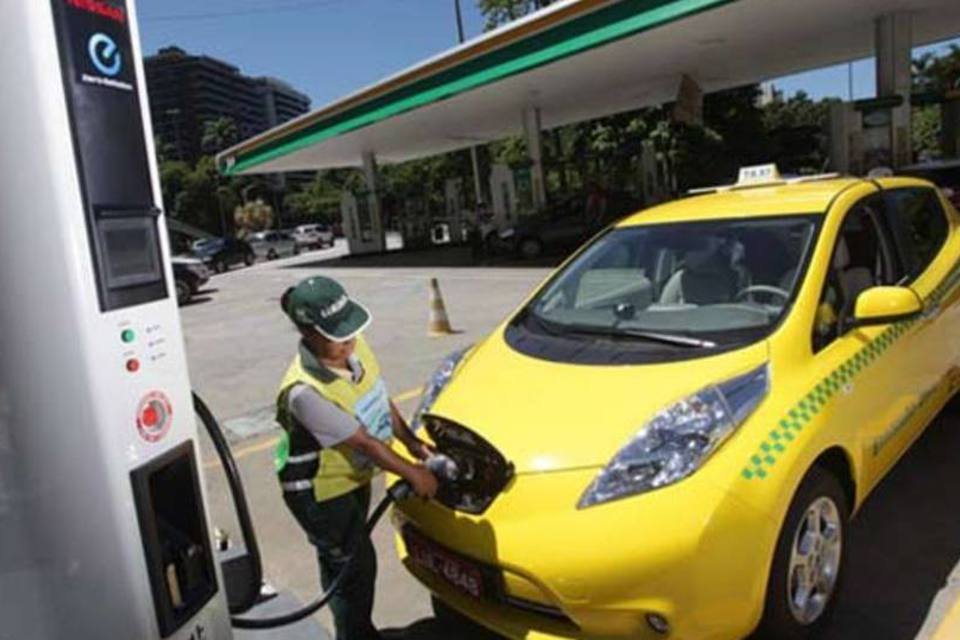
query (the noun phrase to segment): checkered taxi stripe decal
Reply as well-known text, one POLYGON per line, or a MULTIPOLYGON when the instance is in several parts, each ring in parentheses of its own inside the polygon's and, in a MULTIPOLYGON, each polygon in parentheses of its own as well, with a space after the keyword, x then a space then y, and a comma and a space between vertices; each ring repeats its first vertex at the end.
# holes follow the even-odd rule
MULTIPOLYGON (((760 444, 758 450, 751 456, 741 475, 748 480, 766 478, 781 456, 816 414, 820 412, 835 395, 851 384, 854 378, 881 356, 919 321, 915 318, 892 325, 821 381, 778 421, 777 425, 760 444)), ((958 262, 947 276, 926 299, 927 308, 935 307, 954 292, 960 282, 960 262, 958 262)))

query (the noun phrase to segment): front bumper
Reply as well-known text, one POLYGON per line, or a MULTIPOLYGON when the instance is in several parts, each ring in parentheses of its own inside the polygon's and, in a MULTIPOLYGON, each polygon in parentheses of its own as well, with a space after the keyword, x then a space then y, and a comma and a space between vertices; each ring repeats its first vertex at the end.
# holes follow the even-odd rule
POLYGON ((409 526, 454 552, 502 571, 503 597, 479 600, 466 595, 416 564, 409 556, 402 537, 397 537, 398 552, 410 572, 446 603, 490 629, 510 638, 664 638, 648 626, 646 614, 662 615, 672 626, 668 637, 688 640, 731 639, 748 635, 760 617, 767 571, 778 531, 766 517, 693 476, 680 484, 635 497, 578 511, 575 504, 598 470, 591 469, 517 476, 485 514, 476 518, 451 511, 439 505, 414 500, 403 503, 394 517, 398 527, 409 526))

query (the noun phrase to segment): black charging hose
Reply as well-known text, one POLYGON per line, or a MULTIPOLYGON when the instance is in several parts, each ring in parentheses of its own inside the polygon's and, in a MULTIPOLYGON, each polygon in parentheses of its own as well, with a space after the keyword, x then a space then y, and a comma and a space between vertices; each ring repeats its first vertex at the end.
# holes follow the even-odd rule
POLYGON ((241 613, 251 608, 259 597, 262 580, 262 560, 245 493, 239 471, 222 430, 206 403, 194 391, 192 395, 194 409, 203 424, 214 445, 226 476, 246 549, 252 561, 252 572, 248 589, 241 602, 230 607, 230 614, 241 613))
MULTIPOLYGON (((241 603, 230 608, 232 626, 239 629, 268 629, 292 624, 312 615, 328 603, 351 571, 358 547, 364 538, 359 539, 343 567, 327 588, 312 601, 303 607, 286 614, 268 618, 244 618, 233 615, 249 610, 257 601, 262 581, 262 560, 238 468, 217 420, 204 402, 197 394, 193 393, 194 408, 204 425, 213 442, 225 472, 236 509, 244 544, 251 558, 253 569, 250 580, 250 595, 241 603)), ((407 498, 411 492, 410 485, 402 480, 390 487, 385 496, 370 515, 365 526, 365 537, 369 535, 392 503, 407 498)))

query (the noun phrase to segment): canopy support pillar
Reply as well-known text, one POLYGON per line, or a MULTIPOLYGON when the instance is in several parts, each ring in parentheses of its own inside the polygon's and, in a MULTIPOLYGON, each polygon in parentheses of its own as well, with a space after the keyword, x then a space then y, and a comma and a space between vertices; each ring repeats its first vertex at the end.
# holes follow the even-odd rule
POLYGON ((894 168, 912 163, 911 120, 911 106, 910 101, 912 86, 911 70, 912 62, 912 45, 913 41, 912 16, 906 12, 896 12, 879 16, 875 21, 876 82, 878 97, 902 96, 903 100, 901 105, 892 109, 891 118, 891 161, 894 168))
POLYGON ((362 157, 362 173, 366 188, 364 192, 355 194, 345 191, 341 200, 341 213, 347 237, 350 253, 354 255, 382 252, 386 250, 385 236, 381 214, 381 202, 378 186, 376 158, 372 152, 363 152, 362 157))
POLYGON ((539 107, 529 106, 523 112, 523 126, 528 156, 531 162, 530 170, 533 201, 534 208, 539 210, 546 206, 546 194, 543 164, 543 152, 541 122, 541 115, 539 107))

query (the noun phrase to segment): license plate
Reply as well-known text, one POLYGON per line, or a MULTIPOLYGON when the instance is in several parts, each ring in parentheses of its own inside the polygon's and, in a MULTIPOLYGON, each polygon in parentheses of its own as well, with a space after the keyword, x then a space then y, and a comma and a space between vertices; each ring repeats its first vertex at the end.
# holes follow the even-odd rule
POLYGON ((484 573, 478 565, 445 550, 408 528, 404 532, 404 537, 410 557, 417 566, 439 578, 463 593, 478 599, 485 597, 484 580, 484 573))

